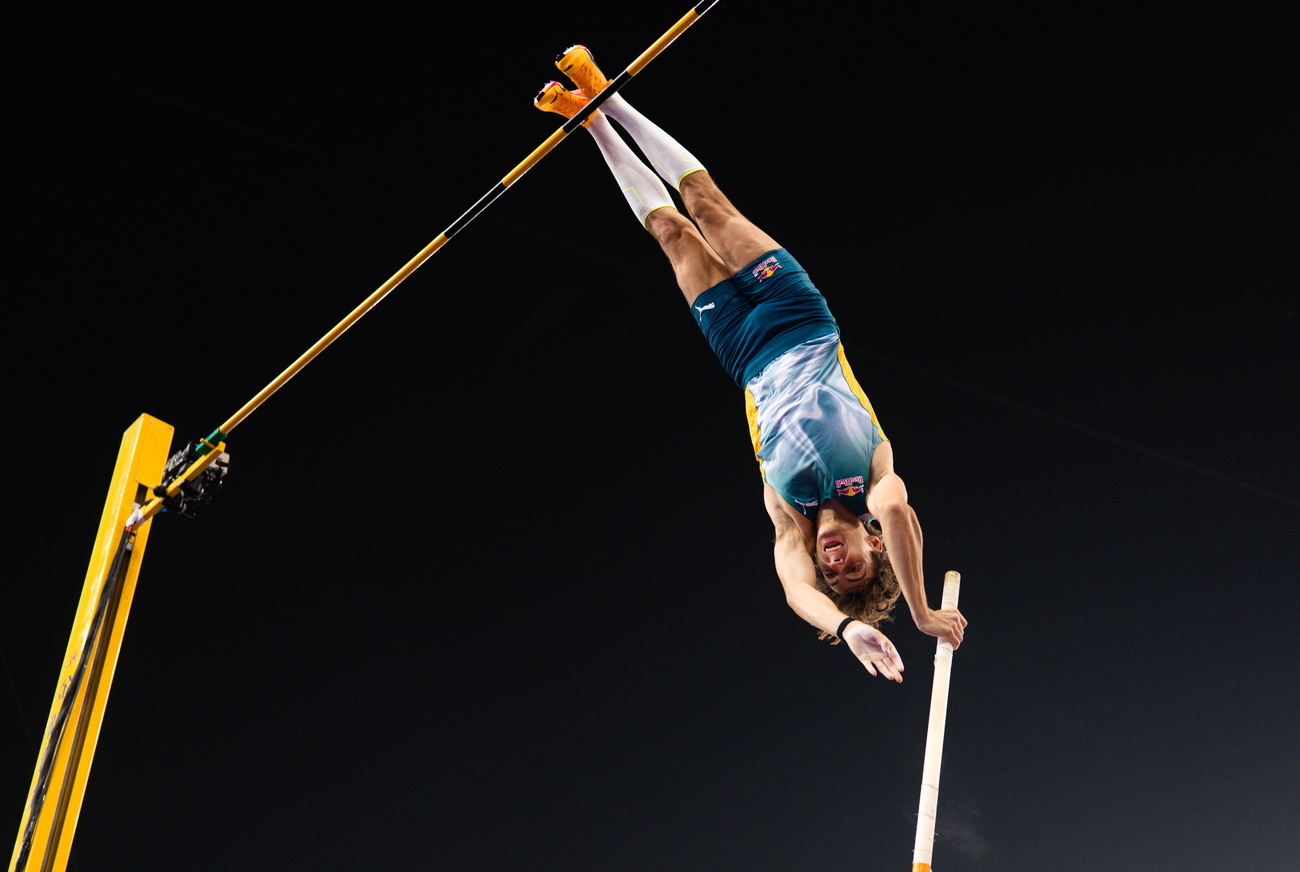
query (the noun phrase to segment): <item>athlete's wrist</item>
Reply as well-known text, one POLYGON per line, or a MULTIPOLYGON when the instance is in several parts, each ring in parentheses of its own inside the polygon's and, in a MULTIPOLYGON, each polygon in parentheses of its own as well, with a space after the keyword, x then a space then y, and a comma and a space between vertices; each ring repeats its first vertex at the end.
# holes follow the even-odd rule
POLYGON ((835 632, 835 636, 843 642, 845 632, 848 626, 859 619, 851 616, 846 616, 840 623, 835 632))

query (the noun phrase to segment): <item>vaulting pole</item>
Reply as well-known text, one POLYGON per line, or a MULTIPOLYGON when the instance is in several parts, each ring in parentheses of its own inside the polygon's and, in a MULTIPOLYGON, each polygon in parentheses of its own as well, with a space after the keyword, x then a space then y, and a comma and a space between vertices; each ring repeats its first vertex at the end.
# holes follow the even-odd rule
MULTIPOLYGON (((953 649, 948 641, 940 640, 937 645, 929 720, 913 860, 912 872, 931 872, 931 866, 935 829, 940 772, 946 720, 946 713, 953 649)), ((942 603, 942 609, 957 609, 961 575, 954 571, 946 572, 942 603)))

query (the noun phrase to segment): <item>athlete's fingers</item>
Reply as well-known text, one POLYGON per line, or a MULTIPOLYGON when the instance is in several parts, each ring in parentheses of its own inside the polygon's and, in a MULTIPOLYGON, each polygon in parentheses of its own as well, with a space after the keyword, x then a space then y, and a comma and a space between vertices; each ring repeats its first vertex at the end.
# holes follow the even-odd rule
POLYGON ((876 668, 871 661, 867 660, 862 660, 863 664, 872 676, 876 676, 878 674, 876 668))
POLYGON ((889 640, 884 640, 881 650, 882 656, 881 662, 890 664, 890 668, 898 672, 903 671, 903 663, 896 647, 889 640))

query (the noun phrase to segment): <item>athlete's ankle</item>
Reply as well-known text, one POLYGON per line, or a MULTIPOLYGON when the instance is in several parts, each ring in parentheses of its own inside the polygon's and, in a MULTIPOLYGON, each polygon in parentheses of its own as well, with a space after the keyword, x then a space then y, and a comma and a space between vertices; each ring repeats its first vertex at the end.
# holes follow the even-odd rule
POLYGON ((631 106, 621 94, 617 92, 613 92, 606 98, 602 104, 602 110, 608 112, 612 117, 616 118, 626 110, 630 110, 631 106))

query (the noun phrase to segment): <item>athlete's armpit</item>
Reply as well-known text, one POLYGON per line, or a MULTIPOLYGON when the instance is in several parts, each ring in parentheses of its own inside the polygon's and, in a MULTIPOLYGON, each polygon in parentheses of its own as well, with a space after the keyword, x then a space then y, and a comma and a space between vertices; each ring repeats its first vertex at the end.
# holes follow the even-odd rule
POLYGON ((778 538, 786 531, 798 533, 797 526, 787 510, 785 502, 771 485, 764 483, 764 498, 765 506, 774 525, 775 533, 778 538))

